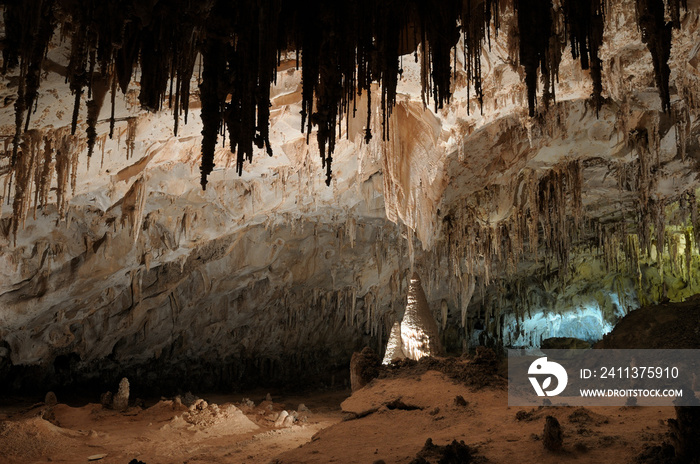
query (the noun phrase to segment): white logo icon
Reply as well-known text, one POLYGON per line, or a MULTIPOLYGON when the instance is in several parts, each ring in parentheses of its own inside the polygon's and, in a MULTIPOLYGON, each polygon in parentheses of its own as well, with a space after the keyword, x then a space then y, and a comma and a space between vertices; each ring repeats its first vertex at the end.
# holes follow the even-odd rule
POLYGON ((564 367, 557 363, 552 361, 547 361, 547 357, 542 357, 535 360, 530 366, 528 370, 528 375, 547 375, 541 386, 536 377, 528 377, 538 396, 555 396, 561 394, 566 387, 568 380, 568 376, 564 367), (552 377, 557 378, 557 386, 552 390, 546 390, 551 386, 552 377))

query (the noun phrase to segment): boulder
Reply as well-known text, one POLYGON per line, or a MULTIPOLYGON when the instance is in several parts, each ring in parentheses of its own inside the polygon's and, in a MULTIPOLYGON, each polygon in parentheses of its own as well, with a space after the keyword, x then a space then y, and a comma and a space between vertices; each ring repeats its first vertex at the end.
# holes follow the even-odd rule
POLYGON ((289 414, 286 410, 282 410, 278 415, 274 425, 276 427, 280 427, 284 426, 285 421, 289 415, 289 414))

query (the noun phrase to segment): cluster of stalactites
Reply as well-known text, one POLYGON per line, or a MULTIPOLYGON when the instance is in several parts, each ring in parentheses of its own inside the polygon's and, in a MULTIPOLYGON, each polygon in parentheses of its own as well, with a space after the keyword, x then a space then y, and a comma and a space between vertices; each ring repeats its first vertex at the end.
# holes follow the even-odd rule
POLYGON ((14 195, 10 196, 11 178, 7 176, 0 192, 0 204, 12 197, 13 218, 11 231, 16 241, 18 228, 30 213, 36 218, 37 208, 44 208, 54 201, 60 218, 65 217, 69 195, 75 192, 78 167, 78 155, 86 146, 85 141, 70 134, 70 127, 47 131, 31 130, 25 133, 20 146, 17 151, 14 169, 14 195), (55 198, 49 196, 52 189, 55 189, 55 198))
POLYGON ((567 34, 573 59, 580 61, 583 70, 589 69, 593 87, 592 99, 598 112, 602 104, 602 64, 597 52, 602 44, 604 28, 604 0, 560 0, 560 7, 554 8, 552 0, 515 0, 515 7, 518 12, 519 46, 519 55, 520 63, 524 68, 528 99, 529 115, 533 116, 535 112, 538 69, 543 79, 543 99, 546 107, 555 99, 555 83, 558 79, 558 70, 567 34))
MULTIPOLYGON (((562 36, 567 30, 573 56, 580 59, 582 67, 591 69, 594 102, 599 109, 602 91, 598 51, 603 37, 603 0, 470 0, 390 1, 348 0, 343 2, 262 0, 192 2, 188 0, 144 4, 135 0, 15 0, 4 3, 3 71, 19 67, 18 97, 16 101, 16 128, 12 157, 13 165, 37 99, 43 60, 57 25, 71 46, 67 77, 75 99, 71 130, 76 131, 82 95, 87 92, 88 153, 92 155, 98 116, 106 93, 112 89, 110 134, 114 128, 114 104, 117 87, 126 93, 135 66, 140 63, 140 103, 149 110, 160 110, 166 100, 173 110, 175 134, 181 113, 187 118, 191 78, 201 53, 200 95, 203 125, 201 180, 203 188, 214 167, 214 153, 219 136, 228 134, 230 149, 237 155, 237 169, 240 174, 245 160, 252 161, 254 146, 272 153, 269 139, 270 93, 282 52, 295 50, 302 63, 302 129, 309 135, 315 126, 320 153, 330 185, 336 136, 343 118, 355 113, 356 95, 368 92, 367 105, 371 105, 372 82, 380 82, 384 138, 395 99, 402 56, 412 52, 421 59, 422 98, 427 105, 431 99, 437 111, 450 101, 452 77, 456 69, 456 47, 461 35, 465 52, 464 63, 468 83, 482 101, 481 60, 482 47, 499 25, 499 4, 513 2, 519 30, 519 63, 524 67, 530 115, 535 113, 538 72, 543 76, 545 105, 553 99, 562 47, 562 36)), ((651 51, 664 109, 669 109, 668 66, 671 27, 679 27, 683 0, 666 0, 671 22, 664 22, 664 0, 637 0, 638 19, 643 39, 651 51)), ((367 141, 372 137, 369 120, 364 133, 367 141)))
MULTIPOLYGON (((230 148, 237 156, 237 171, 241 173, 245 160, 251 161, 255 146, 272 154, 269 138, 270 93, 282 52, 294 50, 303 63, 302 129, 309 135, 315 126, 321 156, 330 184, 332 156, 341 119, 355 113, 355 96, 365 91, 370 95, 372 82, 380 82, 384 127, 395 102, 398 78, 401 74, 400 57, 421 48, 425 100, 433 99, 437 110, 450 99, 451 53, 459 38, 459 23, 463 24, 470 75, 478 94, 481 90, 479 57, 497 1, 374 2, 355 0, 345 2, 260 0, 194 2, 179 0, 147 6, 133 0, 111 1, 30 0, 7 2, 4 9, 6 32, 3 42, 3 72, 20 67, 13 160, 13 165, 36 100, 43 61, 57 25, 71 43, 67 77, 75 99, 71 130, 76 131, 82 96, 87 91, 88 152, 92 155, 98 116, 106 93, 112 89, 110 136, 114 129, 114 105, 117 88, 126 93, 135 66, 141 64, 139 101, 147 110, 160 110, 166 100, 174 113, 174 130, 176 134, 181 113, 187 117, 191 79, 201 53, 200 96, 202 104, 203 135, 201 171, 203 188, 214 166, 214 153, 219 135, 228 136, 230 148)), ((365 139, 372 137, 368 120, 365 139)))
POLYGON ((671 48, 672 30, 680 28, 680 11, 687 8, 687 0, 636 0, 637 18, 643 41, 651 53, 657 86, 660 93, 663 111, 667 112, 671 111, 669 83, 670 71, 668 63, 671 48), (671 20, 667 22, 664 17, 667 11, 671 20))
POLYGON ((371 126, 372 82, 381 83, 382 139, 388 138, 388 119, 395 104, 398 80, 403 72, 401 56, 412 53, 420 64, 423 102, 427 105, 432 101, 436 112, 450 101, 452 77, 456 69, 455 54, 462 28, 464 42, 465 64, 469 84, 474 86, 478 98, 482 99, 480 56, 492 23, 497 27, 498 1, 492 0, 407 1, 372 2, 367 0, 340 2, 317 1, 284 12, 286 30, 280 36, 286 38, 283 48, 295 49, 302 65, 302 129, 309 137, 313 128, 317 127, 317 139, 323 166, 326 170, 326 184, 331 185, 332 159, 337 133, 341 133, 343 116, 348 124, 350 117, 356 114, 356 95, 367 93, 367 120, 365 128, 365 143, 372 138, 371 126))
POLYGON ((643 267, 654 263, 663 283, 664 274, 668 272, 690 284, 693 278, 693 256, 697 255, 700 238, 700 226, 695 186, 676 196, 665 198, 649 198, 646 210, 639 212, 637 217, 630 220, 625 218, 606 222, 597 221, 593 226, 597 237, 597 251, 607 271, 621 273, 634 277, 640 298, 645 296, 643 285, 644 276, 643 267))
POLYGON ((494 276, 500 274, 515 275, 520 261, 527 255, 536 261, 540 260, 539 252, 540 246, 545 250, 544 261, 546 272, 557 268, 562 278, 568 273, 569 251, 572 241, 581 231, 583 210, 582 201, 583 171, 579 161, 568 161, 557 165, 539 176, 535 171, 526 170, 510 185, 492 185, 477 193, 467 200, 463 207, 443 219, 443 236, 452 272, 462 281, 467 274, 471 280, 478 275, 483 286, 488 286, 494 276), (505 214, 498 214, 504 210, 504 201, 508 203, 505 214))
POLYGON ((83 94, 87 91, 87 131, 88 155, 92 155, 97 136, 96 125, 103 101, 110 88, 112 92, 110 130, 111 137, 115 126, 114 109, 117 86, 126 94, 136 63, 141 65, 140 102, 146 109, 160 110, 170 81, 168 101, 175 106, 175 132, 180 111, 188 109, 190 82, 196 57, 200 31, 209 6, 207 2, 162 2, 150 7, 132 1, 99 1, 23 0, 4 3, 5 36, 3 40, 3 73, 19 67, 19 83, 16 104, 16 127, 11 164, 15 163, 23 132, 28 130, 34 105, 37 99, 43 62, 57 25, 62 36, 70 38, 70 53, 66 78, 75 98, 70 133, 75 134, 80 113, 80 104, 83 94))
MULTIPOLYGON (((564 32, 567 34, 573 59, 579 59, 583 70, 589 69, 593 86, 592 99, 598 112, 602 104, 602 63, 598 54, 603 40, 606 1, 602 0, 559 0, 559 6, 550 0, 513 0, 518 13, 519 51, 520 64, 524 67, 530 117, 534 115, 535 111, 538 69, 542 77, 545 106, 554 99, 554 84, 558 77, 558 69, 561 58, 564 32), (565 25, 564 30, 559 26, 562 21, 565 25)), ((680 28, 681 10, 687 9, 687 0, 636 0, 636 16, 639 29, 652 57, 656 82, 659 92, 663 110, 667 112, 671 110, 669 85, 670 69, 668 63, 670 57, 672 30, 680 28), (667 15, 671 21, 664 20, 667 15)))
POLYGON ((592 97, 597 111, 599 111, 602 104, 602 62, 597 53, 602 43, 604 28, 604 0, 563 0, 562 5, 567 22, 569 41, 573 58, 580 59, 582 69, 589 69, 593 86, 593 93, 592 97))

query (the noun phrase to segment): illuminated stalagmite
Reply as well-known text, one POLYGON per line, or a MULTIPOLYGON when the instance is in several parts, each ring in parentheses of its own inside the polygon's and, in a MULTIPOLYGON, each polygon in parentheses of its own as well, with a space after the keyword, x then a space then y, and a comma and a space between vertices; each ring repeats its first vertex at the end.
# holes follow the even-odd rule
POLYGON ((417 360, 425 356, 432 356, 439 355, 442 351, 437 324, 429 306, 418 274, 414 273, 410 280, 408 292, 408 299, 405 313, 401 325, 402 350, 406 357, 417 360))
POLYGON ((406 358, 417 360, 425 356, 432 356, 439 355, 442 351, 439 335, 438 326, 428 304, 419 275, 414 272, 409 283, 406 308, 402 321, 397 321, 392 325, 382 364, 389 364, 394 361, 406 358))
POLYGON ((392 326, 386 348, 382 364, 389 364, 393 361, 407 358, 403 351, 401 333, 401 322, 397 320, 392 326))

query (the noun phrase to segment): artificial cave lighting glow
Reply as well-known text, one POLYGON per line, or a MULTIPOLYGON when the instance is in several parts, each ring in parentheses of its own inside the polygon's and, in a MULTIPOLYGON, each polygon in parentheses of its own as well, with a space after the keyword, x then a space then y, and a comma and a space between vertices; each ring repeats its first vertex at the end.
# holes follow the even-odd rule
MULTIPOLYGON (((612 330, 616 321, 610 321, 605 319, 603 312, 596 302, 561 314, 551 312, 547 313, 543 310, 535 312, 532 317, 526 317, 519 322, 513 314, 507 314, 504 323, 504 345, 519 348, 539 348, 544 339, 558 337, 566 337, 577 338, 592 343, 596 342, 612 330)), ((616 295, 611 295, 611 299, 617 299, 616 295)))

